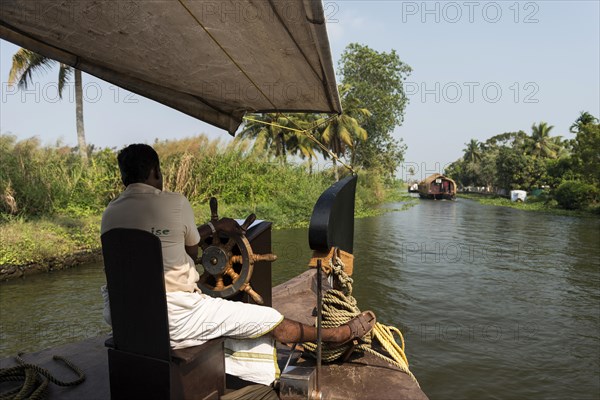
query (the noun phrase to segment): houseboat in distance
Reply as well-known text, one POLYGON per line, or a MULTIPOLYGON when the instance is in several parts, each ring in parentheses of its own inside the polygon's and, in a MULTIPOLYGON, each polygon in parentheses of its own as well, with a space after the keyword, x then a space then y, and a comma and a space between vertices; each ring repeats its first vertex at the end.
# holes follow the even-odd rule
POLYGON ((420 198, 427 199, 432 199, 436 200, 439 199, 454 200, 456 195, 456 183, 450 178, 438 173, 431 175, 418 184, 418 190, 420 198))

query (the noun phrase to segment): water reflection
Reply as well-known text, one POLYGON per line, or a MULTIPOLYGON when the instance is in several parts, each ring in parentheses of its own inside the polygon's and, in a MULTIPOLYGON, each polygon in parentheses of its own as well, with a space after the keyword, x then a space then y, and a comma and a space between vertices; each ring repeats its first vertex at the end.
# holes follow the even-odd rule
MULTIPOLYGON (((598 398, 600 394, 600 252, 599 246, 600 220, 549 215, 483 205, 461 199, 457 201, 423 201, 408 210, 357 220, 355 228, 355 294, 361 308, 374 310, 380 321, 401 327, 406 334, 407 350, 412 369, 427 394, 433 399, 459 398, 464 399, 499 398, 505 399, 598 398)), ((101 301, 98 288, 104 279, 99 264, 66 271, 33 277, 0 285, 0 351, 4 357, 19 350, 31 351, 107 332, 101 317, 101 301)), ((273 284, 283 282, 303 271, 311 255, 305 228, 273 232, 273 250, 280 257, 273 265, 273 284)))
POLYGON ((25 279, 3 283, 0 287, 0 355, 4 357, 15 354, 19 351, 30 352, 108 333, 109 330, 102 318, 102 306, 99 288, 104 279, 100 264, 92 264, 68 270, 32 276, 25 279))

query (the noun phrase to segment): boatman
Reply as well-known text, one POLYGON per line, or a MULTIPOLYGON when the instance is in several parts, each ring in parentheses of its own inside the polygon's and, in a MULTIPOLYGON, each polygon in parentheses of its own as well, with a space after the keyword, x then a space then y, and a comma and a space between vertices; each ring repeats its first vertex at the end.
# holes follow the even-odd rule
MULTIPOLYGON (((101 234, 116 228, 127 228, 144 230, 154 234, 161 240, 171 345, 174 349, 200 345, 211 339, 223 336, 231 339, 226 339, 226 372, 248 381, 269 385, 276 379, 278 372, 276 359, 271 362, 252 363, 251 359, 239 359, 228 354, 253 353, 274 357, 274 339, 284 343, 315 341, 317 337, 316 328, 285 318, 274 308, 215 298, 203 294, 197 285, 199 275, 195 266, 200 241, 218 231, 228 234, 245 234, 237 222, 229 218, 222 218, 215 223, 196 227, 192 207, 184 195, 163 190, 163 179, 157 154, 152 147, 144 144, 132 144, 118 153, 118 163, 125 190, 109 204, 102 217, 101 234)), ((323 342, 344 343, 367 334, 375 326, 375 315, 371 312, 365 312, 338 328, 323 328, 322 333, 323 342)), ((105 300, 104 317, 110 325, 110 308, 107 289, 104 285, 101 290, 105 300)))

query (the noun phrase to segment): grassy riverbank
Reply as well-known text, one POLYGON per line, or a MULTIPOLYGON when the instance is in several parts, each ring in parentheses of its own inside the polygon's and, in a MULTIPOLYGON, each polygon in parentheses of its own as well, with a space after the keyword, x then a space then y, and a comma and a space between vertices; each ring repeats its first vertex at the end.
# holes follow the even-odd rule
MULTIPOLYGON (((88 167, 82 167, 69 148, 42 146, 35 140, 17 142, 14 137, 2 135, 0 142, 0 154, 4 160, 0 183, 0 279, 7 279, 40 270, 59 269, 98 257, 100 248, 99 229, 101 215, 108 202, 122 190, 117 167, 115 149, 105 149, 93 152, 88 167)), ((213 195, 219 199, 219 215, 242 218, 253 212, 260 219, 273 221, 275 229, 307 226, 314 205, 320 194, 334 182, 333 171, 328 169, 311 173, 305 165, 285 164, 273 160, 264 152, 252 150, 247 142, 235 142, 226 146, 201 136, 195 138, 153 143, 161 158, 165 189, 185 194, 193 205, 197 223, 209 220, 208 199, 213 195)), ((377 171, 360 171, 356 196, 356 217, 375 215, 385 211, 377 206, 386 202, 402 200, 400 183, 387 184, 377 171)))
MULTIPOLYGON (((88 216, 66 215, 57 215, 32 218, 16 217, 9 218, 0 225, 0 279, 8 279, 42 271, 67 268, 81 263, 99 259, 100 251, 99 235, 101 214, 88 216)), ((274 222, 274 229, 278 229, 307 226, 314 203, 318 197, 309 196, 281 196, 268 203, 255 206, 246 204, 220 204, 220 215, 238 218, 244 218, 251 212, 257 213, 258 218, 274 222)), ((399 200, 393 188, 384 189, 382 198, 376 202, 368 201, 357 196, 356 217, 373 216, 390 210, 376 207, 382 202, 399 200)), ((194 204, 196 219, 198 223, 209 220, 210 214, 208 204, 194 204)), ((358 191, 368 196, 368 189, 360 183, 358 191)))
POLYGON ((458 193, 457 197, 473 200, 485 205, 508 207, 527 211, 542 212, 557 215, 574 216, 578 216, 582 217, 587 216, 594 216, 598 217, 600 214, 600 207, 590 208, 586 210, 569 210, 559 207, 555 200, 536 199, 535 197, 529 197, 526 202, 513 202, 506 198, 494 196, 485 196, 477 194, 458 193))

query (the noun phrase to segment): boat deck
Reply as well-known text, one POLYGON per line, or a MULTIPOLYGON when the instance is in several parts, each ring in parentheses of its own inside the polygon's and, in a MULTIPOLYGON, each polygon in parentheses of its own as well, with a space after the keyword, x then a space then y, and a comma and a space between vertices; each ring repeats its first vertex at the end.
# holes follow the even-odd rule
MULTIPOLYGON (((408 376, 374 357, 368 355, 344 364, 325 364, 322 369, 323 374, 321 379, 323 392, 326 399, 360 399, 426 400, 427 398, 408 376)), ((76 376, 63 364, 52 359, 54 355, 63 356, 83 370, 87 378, 81 385, 70 387, 62 387, 49 383, 48 399, 75 400, 104 400, 110 398, 107 351, 104 345, 107 336, 101 336, 82 341, 23 355, 25 361, 48 369, 53 376, 60 380, 67 381, 75 380, 76 376)), ((289 348, 280 348, 278 352, 278 361, 282 368, 289 355, 289 348)), ((11 357, 0 360, 0 369, 17 365, 16 361, 11 357)), ((314 366, 314 360, 298 359, 295 364, 301 366, 314 366)))
MULTIPOLYGON (((331 363, 322 365, 322 390, 324 398, 330 400, 362 400, 367 399, 388 400, 427 400, 428 398, 415 381, 408 375, 395 366, 370 354, 355 354, 346 363, 331 363)), ((310 269, 296 277, 284 283, 273 288, 273 307, 286 317, 310 325, 314 325, 315 319, 312 312, 316 305, 316 269, 310 269)), ((300 358, 295 364, 301 366, 314 366, 315 362, 313 358, 304 359, 300 358)), ((285 358, 290 350, 278 348, 278 359, 281 367, 281 358, 285 358)), ((324 290, 328 285, 325 278, 323 284, 324 290)))
MULTIPOLYGON (((427 400, 427 397, 411 378, 396 367, 370 354, 355 354, 345 363, 331 363, 322 365, 321 387, 325 400, 362 400, 367 399, 388 400, 427 400)), ((76 379, 76 375, 61 362, 52 360, 54 355, 60 355, 71 361, 86 373, 86 379, 82 384, 72 387, 61 387, 49 383, 48 399, 81 400, 79 399, 101 400, 110 398, 107 350, 104 343, 108 336, 103 335, 82 341, 23 355, 22 357, 26 362, 35 364, 50 371, 53 376, 62 381, 71 381, 76 379)), ((315 270, 310 270, 285 283, 273 288, 273 306, 287 317, 309 324, 315 323, 311 312, 316 303, 314 289, 316 285, 315 270)), ((284 367, 290 353, 290 348, 280 344, 277 352, 280 369, 284 367)), ((315 366, 314 358, 300 358, 300 352, 296 351, 293 364, 300 366, 315 366)), ((16 360, 11 357, 0 360, 0 369, 17 365, 16 360)), ((233 383, 228 378, 228 387, 237 388, 233 383)))
MULTIPOLYGON (((101 336, 82 341, 23 355, 25 362, 34 364, 46 369, 56 378, 63 381, 72 381, 78 377, 60 361, 54 361, 52 356, 57 355, 63 356, 83 370, 86 375, 86 379, 82 384, 72 387, 61 387, 50 383, 48 390, 48 399, 77 400, 85 399, 92 400, 103 400, 110 399, 107 350, 104 345, 107 336, 101 336)), ((0 359, 0 369, 18 365, 13 357, 0 359)))

